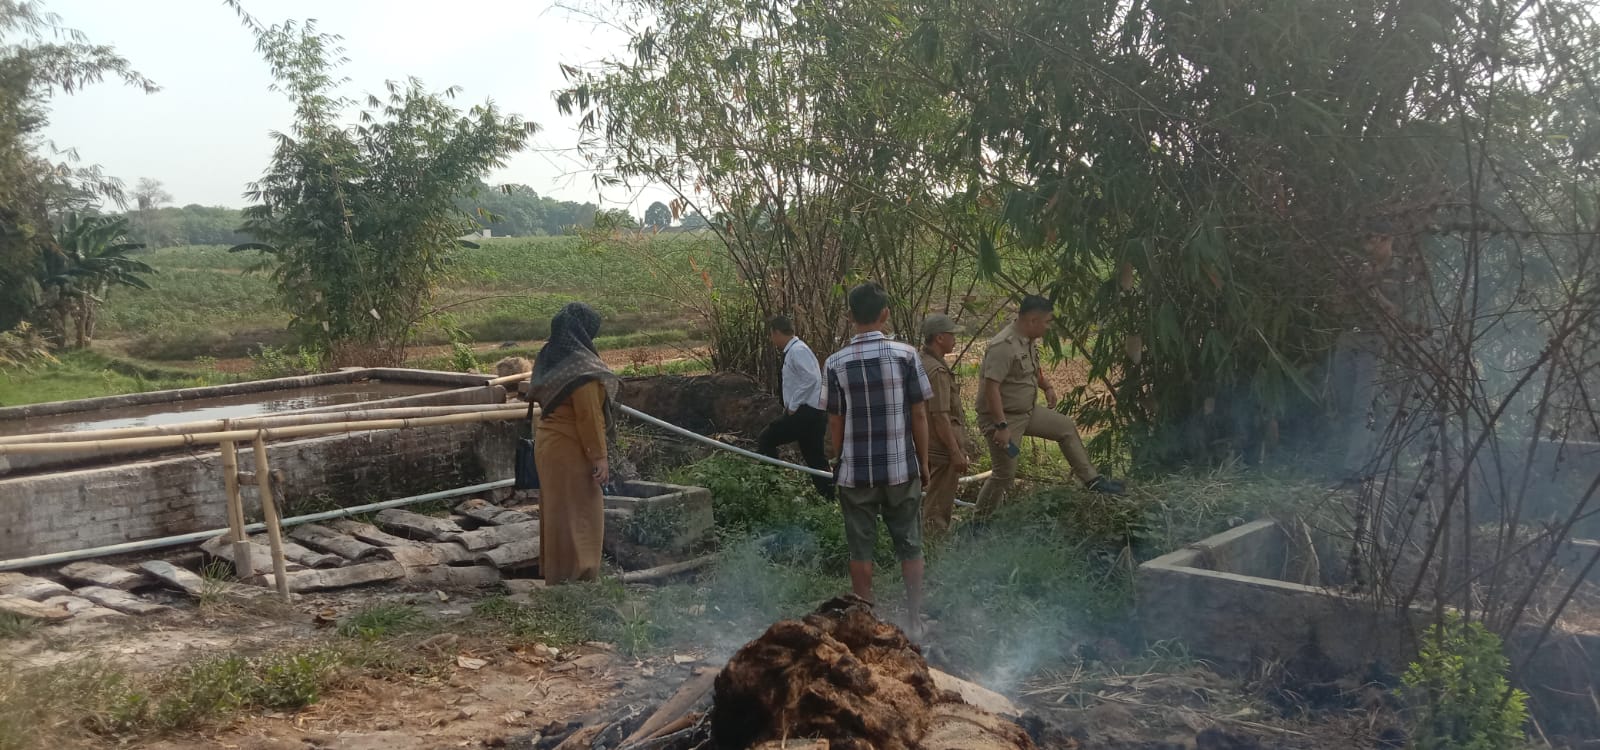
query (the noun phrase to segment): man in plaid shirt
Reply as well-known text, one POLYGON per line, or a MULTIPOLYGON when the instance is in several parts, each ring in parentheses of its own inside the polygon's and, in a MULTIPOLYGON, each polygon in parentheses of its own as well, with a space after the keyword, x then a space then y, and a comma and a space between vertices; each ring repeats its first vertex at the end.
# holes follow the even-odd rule
POLYGON ((929 478, 929 432, 926 403, 933 393, 916 349, 891 340, 883 332, 889 316, 889 302, 883 287, 871 282, 852 288, 847 299, 856 334, 848 345, 827 359, 825 366, 824 408, 829 414, 833 452, 839 457, 835 477, 849 551, 852 588, 855 595, 872 602, 872 575, 878 516, 882 516, 900 560, 908 596, 908 636, 920 640, 923 570, 921 539, 922 520, 921 493, 929 478))

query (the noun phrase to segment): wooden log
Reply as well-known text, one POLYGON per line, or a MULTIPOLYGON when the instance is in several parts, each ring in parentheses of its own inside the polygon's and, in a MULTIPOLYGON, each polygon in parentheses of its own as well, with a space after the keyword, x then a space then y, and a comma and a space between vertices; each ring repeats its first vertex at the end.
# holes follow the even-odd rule
POLYGON ((468 549, 474 551, 482 551, 505 545, 522 542, 529 539, 538 540, 540 534, 538 521, 505 526, 490 526, 472 531, 463 531, 445 536, 444 541, 459 542, 468 549))
POLYGON ((313 549, 333 554, 351 561, 363 561, 381 556, 381 548, 361 541, 353 537, 317 524, 304 524, 293 529, 290 534, 291 538, 313 549))
POLYGON ((156 614, 171 610, 167 606, 146 600, 123 591, 97 586, 88 586, 74 590, 74 595, 81 597, 103 607, 131 615, 145 615, 156 614))
POLYGON ((538 563, 540 551, 540 539, 536 536, 532 538, 506 544, 478 553, 476 559, 480 562, 493 565, 498 568, 510 568, 523 567, 538 563))
POLYGON ((12 596, 37 601, 55 596, 69 594, 71 590, 56 582, 19 573, 0 573, 0 595, 12 596))
POLYGON ((141 569, 168 585, 192 596, 200 597, 205 585, 204 580, 197 574, 164 561, 158 560, 141 562, 141 569))
POLYGON ((1022 716, 1022 711, 1003 695, 982 686, 962 679, 936 669, 929 668, 930 673, 937 688, 958 693, 966 703, 987 712, 1010 718, 1018 718, 1022 716))
MULTIPOLYGON (((229 535, 223 534, 212 538, 201 545, 201 550, 209 556, 227 561, 233 567, 236 577, 240 580, 251 580, 245 575, 245 571, 263 571, 272 569, 272 561, 270 548, 264 544, 248 539, 241 544, 229 541, 229 535), (241 561, 235 559, 235 555, 240 555, 241 546, 245 552, 241 557, 248 558, 241 561)), ((301 565, 294 565, 294 569, 299 569, 301 565)))
MULTIPOLYGON (((349 565, 338 568, 317 570, 313 569, 303 570, 287 574, 287 583, 292 590, 300 592, 320 591, 401 579, 407 575, 407 567, 396 561, 379 561, 349 565)), ((277 583, 269 576, 263 576, 270 583, 277 583)))
POLYGON ((266 430, 256 432, 253 444, 260 503, 270 544, 273 575, 280 598, 285 602, 289 601, 290 595, 289 581, 286 575, 286 560, 283 550, 282 530, 270 481, 270 472, 266 441, 266 430))
POLYGON ((501 577, 498 569, 487 565, 457 566, 434 565, 423 567, 406 567, 406 583, 430 588, 445 589, 467 589, 488 587, 500 583, 501 577))
POLYGON ((633 571, 628 571, 621 574, 620 579, 623 583, 638 583, 652 581, 700 569, 715 561, 716 555, 708 555, 652 568, 633 571))
POLYGON ((423 547, 426 543, 400 537, 384 532, 372 524, 356 521, 352 519, 337 519, 330 521, 327 525, 337 531, 351 536, 363 542, 382 547, 423 547))
POLYGON ((679 689, 671 696, 630 735, 622 743, 623 747, 654 736, 665 727, 700 707, 703 701, 708 701, 717 675, 721 670, 717 668, 703 667, 697 669, 690 678, 680 685, 679 689))
POLYGON ((76 584, 96 586, 124 591, 130 591, 146 583, 148 579, 142 575, 101 563, 89 561, 82 561, 67 565, 60 569, 59 574, 66 579, 76 584))
POLYGON ((830 742, 825 739, 795 739, 780 741, 769 741, 753 746, 750 750, 830 750, 830 742))
POLYGON ((387 547, 383 549, 390 557, 409 567, 419 567, 441 565, 451 565, 475 562, 475 555, 457 542, 424 544, 414 547, 387 547))
POLYGON ((320 569, 342 567, 347 564, 348 560, 336 554, 329 554, 313 550, 291 541, 284 541, 283 546, 284 554, 288 562, 289 569, 293 570, 302 567, 320 569))
POLYGON ((77 620, 86 620, 126 617, 124 613, 100 606, 89 600, 68 594, 55 596, 40 602, 46 606, 59 607, 70 613, 77 620))
POLYGON ((230 529, 230 539, 234 546, 233 554, 228 557, 233 563, 237 577, 244 581, 253 578, 256 570, 255 558, 249 547, 248 540, 245 530, 245 516, 240 488, 237 443, 230 441, 219 444, 224 481, 225 496, 230 529))
POLYGON ((412 539, 434 541, 451 541, 450 536, 463 533, 462 529, 452 521, 423 515, 408 511, 391 508, 379 512, 374 519, 378 527, 388 532, 412 539))
POLYGON ((537 519, 525 512, 500 507, 480 498, 472 498, 455 507, 457 512, 482 524, 500 526, 534 523, 537 519))
POLYGON ((0 595, 0 613, 4 613, 27 619, 48 622, 58 622, 68 619, 73 615, 61 607, 54 607, 20 597, 14 596, 0 595))

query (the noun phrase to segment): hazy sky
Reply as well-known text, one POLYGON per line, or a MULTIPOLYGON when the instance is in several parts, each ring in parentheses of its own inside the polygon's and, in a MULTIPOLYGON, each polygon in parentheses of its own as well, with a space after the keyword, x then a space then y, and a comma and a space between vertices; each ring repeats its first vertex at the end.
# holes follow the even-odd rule
MULTIPOLYGON (((220 0, 46 0, 45 8, 60 15, 64 26, 84 31, 94 43, 110 44, 163 90, 150 96, 109 81, 54 101, 48 135, 59 146, 75 146, 84 162, 97 164, 130 184, 147 176, 163 182, 178 204, 242 206, 244 185, 262 174, 272 151, 268 131, 287 129, 292 109, 284 96, 269 90, 269 71, 254 49, 254 37, 220 0)), ((245 8, 264 23, 315 17, 321 30, 341 35, 350 61, 343 69, 348 96, 383 91, 384 81, 416 76, 432 91, 455 85, 464 89, 455 102, 463 107, 492 98, 501 108, 542 125, 529 150, 515 156, 490 182, 524 182, 542 194, 615 206, 627 203, 637 216, 651 200, 666 198, 661 191, 636 192, 613 187, 600 191, 572 150, 579 139, 572 119, 559 116, 551 92, 564 83, 557 63, 582 64, 619 52, 627 41, 621 32, 538 0, 244 0, 245 8)))

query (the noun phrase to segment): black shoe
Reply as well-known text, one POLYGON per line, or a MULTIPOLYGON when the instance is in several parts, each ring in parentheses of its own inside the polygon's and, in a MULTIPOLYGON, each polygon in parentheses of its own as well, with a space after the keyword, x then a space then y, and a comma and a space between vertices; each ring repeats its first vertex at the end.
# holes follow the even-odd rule
POLYGON ((1105 494, 1116 495, 1120 495, 1124 494, 1124 484, 1117 480, 1111 479, 1102 475, 1095 478, 1085 483, 1085 487, 1091 491, 1105 494))

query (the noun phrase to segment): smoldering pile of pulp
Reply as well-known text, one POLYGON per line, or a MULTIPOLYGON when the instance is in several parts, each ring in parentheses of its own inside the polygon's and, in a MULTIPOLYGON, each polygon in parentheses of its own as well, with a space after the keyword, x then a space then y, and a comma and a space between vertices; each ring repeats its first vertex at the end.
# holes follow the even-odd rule
POLYGON ((715 679, 711 727, 717 748, 750 748, 770 741, 822 739, 831 750, 1030 750, 1036 747, 1023 729, 1004 718, 965 703, 958 693, 939 689, 924 658, 899 628, 878 619, 863 600, 850 597, 831 600, 800 620, 787 620, 774 624, 761 637, 742 648, 715 679))

